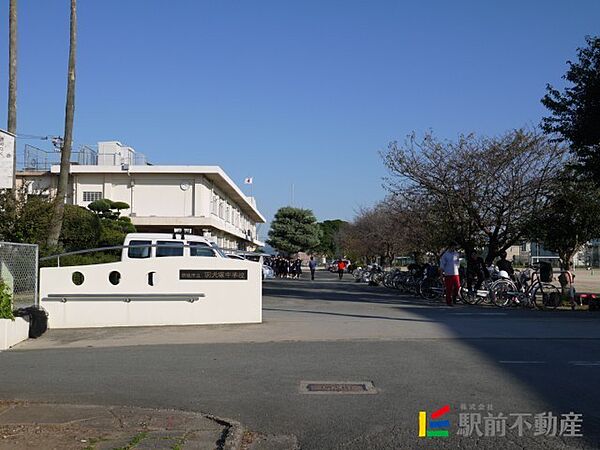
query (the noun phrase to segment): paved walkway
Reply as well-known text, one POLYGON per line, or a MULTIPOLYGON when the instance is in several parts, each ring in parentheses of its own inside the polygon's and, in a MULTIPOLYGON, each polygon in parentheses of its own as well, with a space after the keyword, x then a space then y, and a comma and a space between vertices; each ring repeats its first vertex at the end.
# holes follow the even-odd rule
POLYGON ((0 450, 168 450, 205 450, 212 449, 235 450, 292 450, 297 448, 296 439, 290 436, 268 436, 245 429, 237 422, 189 411, 127 407, 44 403, 8 401, 0 401, 0 450))
POLYGON ((14 402, 0 402, 0 449, 13 450, 68 450, 73 449, 98 450, 121 449, 201 449, 224 448, 235 444, 236 434, 239 429, 238 425, 190 412, 122 407, 115 407, 14 402))

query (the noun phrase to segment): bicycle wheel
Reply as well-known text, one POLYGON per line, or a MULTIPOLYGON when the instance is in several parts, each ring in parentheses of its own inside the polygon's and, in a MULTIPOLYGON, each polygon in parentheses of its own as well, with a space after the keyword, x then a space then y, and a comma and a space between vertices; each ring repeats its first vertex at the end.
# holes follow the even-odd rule
POLYGON ((458 296, 462 302, 466 304, 473 305, 478 304, 479 300, 475 292, 471 291, 467 288, 467 284, 465 280, 461 285, 459 292, 459 296, 458 296))
POLYGON ((426 299, 433 299, 437 296, 440 291, 443 291, 443 286, 439 279, 435 279, 425 278, 421 283, 419 287, 419 292, 422 297, 426 299))
POLYGON ((532 290, 532 301, 539 309, 546 310, 546 309, 553 310, 560 305, 561 301, 561 297, 559 289, 555 286, 549 283, 537 283, 532 290))
POLYGON ((492 283, 491 287, 490 285, 491 300, 494 305, 500 307, 505 307, 510 304, 512 298, 517 289, 515 285, 512 281, 505 279, 499 279, 492 283))

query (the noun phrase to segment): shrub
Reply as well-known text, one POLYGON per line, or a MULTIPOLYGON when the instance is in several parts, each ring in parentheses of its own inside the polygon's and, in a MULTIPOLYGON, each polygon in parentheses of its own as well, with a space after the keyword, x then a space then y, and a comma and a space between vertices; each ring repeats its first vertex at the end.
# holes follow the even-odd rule
POLYGON ((12 296, 9 290, 7 285, 0 279, 0 319, 7 319, 14 320, 14 317, 12 307, 12 296))
POLYGON ((45 243, 48 233, 49 226, 52 213, 52 204, 47 200, 43 198, 35 196, 28 196, 26 201, 20 201, 18 208, 18 214, 15 218, 15 224, 14 226, 15 232, 11 240, 15 242, 22 242, 42 244, 45 243))
POLYGON ((64 219, 60 239, 66 251, 73 251, 98 247, 101 231, 100 220, 97 215, 85 208, 79 206, 69 205, 65 205, 64 219))
POLYGON ((113 246, 122 245, 126 234, 129 233, 135 232, 135 228, 128 217, 121 217, 115 220, 106 218, 101 220, 99 244, 102 246, 113 246))

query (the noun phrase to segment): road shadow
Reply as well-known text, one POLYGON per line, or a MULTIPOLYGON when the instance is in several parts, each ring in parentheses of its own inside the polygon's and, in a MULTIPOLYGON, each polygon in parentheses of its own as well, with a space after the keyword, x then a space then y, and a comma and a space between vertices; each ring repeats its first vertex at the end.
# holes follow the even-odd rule
MULTIPOLYGON (((585 339, 575 339, 568 337, 568 333, 553 334, 554 320, 577 331, 579 323, 588 325, 595 320, 600 330, 600 314, 565 311, 544 311, 461 305, 452 309, 445 306, 441 300, 422 299, 380 286, 372 286, 347 280, 340 281, 327 274, 321 274, 322 279, 312 282, 308 280, 278 280, 264 286, 263 292, 265 296, 275 299, 300 299, 308 301, 333 302, 351 302, 365 304, 392 305, 394 310, 401 310, 419 318, 408 319, 378 314, 340 313, 310 308, 298 310, 281 306, 268 306, 265 310, 281 310, 309 314, 318 314, 387 320, 437 323, 468 348, 476 352, 510 380, 524 387, 542 401, 548 408, 544 411, 503 411, 507 414, 528 413, 532 415, 529 419, 533 426, 533 414, 550 411, 560 419, 562 414, 572 413, 583 414, 583 440, 557 438, 556 445, 563 445, 567 448, 600 448, 600 414, 597 407, 600 402, 600 339, 597 332, 585 339), (500 321, 507 335, 499 338, 468 338, 468 326, 486 326, 485 321, 492 316, 503 316, 493 319, 500 321), (520 338, 517 331, 533 324, 541 330, 548 329, 548 333, 540 332, 539 338, 520 338)), ((487 398, 475 385, 473 393, 480 396, 480 403, 493 403, 494 399, 487 398)))

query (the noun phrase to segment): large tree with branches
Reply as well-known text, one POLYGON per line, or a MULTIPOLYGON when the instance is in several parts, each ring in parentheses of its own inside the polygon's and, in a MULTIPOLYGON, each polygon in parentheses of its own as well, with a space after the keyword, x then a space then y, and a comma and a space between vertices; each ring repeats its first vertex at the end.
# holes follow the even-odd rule
POLYGON ((520 129, 492 138, 478 137, 472 134, 460 136, 457 141, 442 141, 429 134, 418 140, 413 133, 402 145, 392 141, 383 157, 391 175, 387 180, 387 187, 393 194, 407 199, 416 198, 426 199, 437 217, 437 226, 444 228, 448 240, 457 240, 467 252, 482 245, 487 248, 486 262, 491 263, 501 252, 522 239, 531 220, 543 210, 547 204, 553 181, 564 163, 564 149, 537 131, 520 129))
POLYGON ((575 165, 581 172, 592 177, 596 184, 600 185, 600 37, 586 37, 587 46, 577 50, 578 61, 568 61, 569 68, 563 78, 568 83, 562 93, 548 83, 546 95, 540 100, 550 111, 551 115, 543 119, 542 126, 544 130, 559 140, 568 142, 572 151, 577 157, 575 165))

